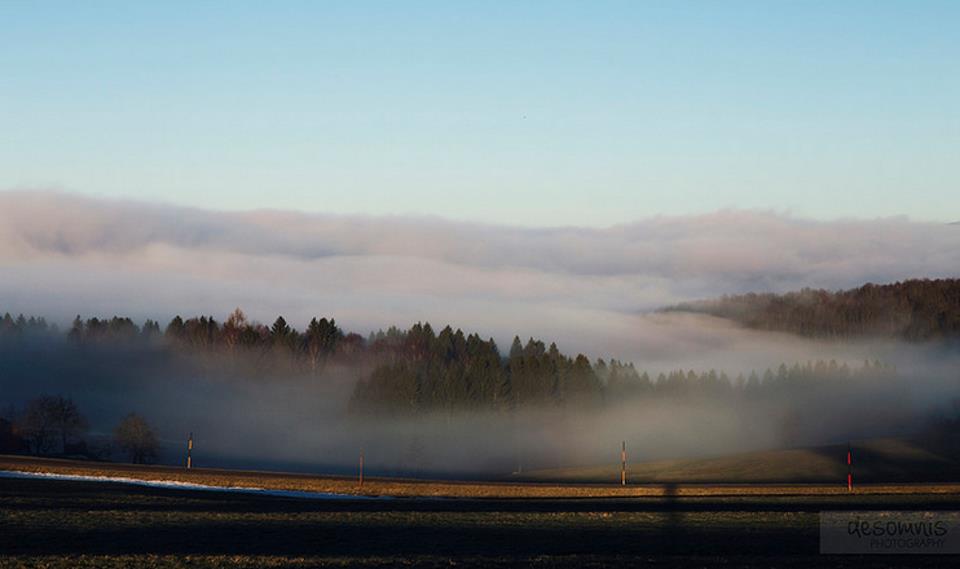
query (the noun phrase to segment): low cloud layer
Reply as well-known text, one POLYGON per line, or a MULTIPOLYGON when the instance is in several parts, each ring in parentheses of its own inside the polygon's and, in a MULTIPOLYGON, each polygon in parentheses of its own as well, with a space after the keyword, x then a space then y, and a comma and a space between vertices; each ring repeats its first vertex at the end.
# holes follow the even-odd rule
POLYGON ((681 353, 718 358, 735 346, 756 346, 757 362, 816 356, 807 345, 787 347, 773 337, 734 330, 724 322, 644 315, 646 311, 679 301, 750 291, 785 291, 807 286, 835 289, 908 278, 960 275, 960 227, 902 219, 812 221, 770 212, 728 211, 688 217, 658 217, 603 229, 566 227, 535 229, 457 222, 434 218, 339 216, 270 211, 218 212, 146 203, 102 200, 55 192, 4 192, 0 194, 0 310, 44 315, 63 322, 80 312, 83 316, 122 314, 165 321, 175 314, 210 313, 220 318, 239 305, 255 318, 269 320, 281 313, 300 327, 313 315, 333 315, 347 329, 361 332, 423 320, 475 330, 505 343, 514 333, 557 339, 564 350, 666 364, 681 353))

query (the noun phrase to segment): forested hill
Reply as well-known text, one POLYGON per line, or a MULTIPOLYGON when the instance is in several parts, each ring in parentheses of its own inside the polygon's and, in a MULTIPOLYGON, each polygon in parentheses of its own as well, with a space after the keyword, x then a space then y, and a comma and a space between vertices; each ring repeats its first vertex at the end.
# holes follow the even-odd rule
POLYGON ((859 288, 837 292, 809 289, 783 294, 746 294, 678 305, 664 310, 702 313, 733 320, 749 328, 793 333, 815 338, 881 337, 920 341, 960 337, 960 279, 918 279, 883 285, 867 284, 859 288))
POLYGON ((306 386, 341 373, 356 380, 348 408, 355 413, 394 414, 470 410, 510 411, 525 408, 590 408, 645 397, 699 400, 773 399, 808 392, 815 386, 829 387, 832 397, 867 378, 896 377, 895 369, 878 361, 852 367, 841 361, 812 361, 729 376, 721 370, 675 370, 653 375, 617 359, 590 361, 584 354, 566 355, 555 346, 530 337, 525 343, 515 336, 507 353, 502 353, 494 341, 447 326, 436 333, 430 323, 418 323, 403 331, 395 327, 363 337, 343 331, 332 318, 313 318, 303 332, 291 327, 282 316, 268 326, 249 320, 238 308, 222 323, 210 317, 173 318, 165 328, 150 319, 141 326, 126 317, 75 319, 68 331, 60 331, 41 318, 6 315, 0 316, 0 408, 15 401, 4 400, 3 382, 26 382, 47 365, 51 374, 67 373, 77 385, 106 381, 118 385, 176 374, 185 376, 272 381, 282 378, 303 379, 306 386))

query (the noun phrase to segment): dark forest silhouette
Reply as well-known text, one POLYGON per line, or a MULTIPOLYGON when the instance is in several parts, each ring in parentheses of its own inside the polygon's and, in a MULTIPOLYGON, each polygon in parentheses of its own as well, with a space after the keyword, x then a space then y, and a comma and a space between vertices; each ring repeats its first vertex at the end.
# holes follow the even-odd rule
POLYGON ((883 285, 868 284, 855 289, 833 292, 821 289, 805 289, 785 294, 749 294, 723 297, 719 299, 680 304, 665 310, 701 313, 733 320, 749 328, 793 333, 815 338, 838 338, 864 336, 895 338, 911 341, 924 341, 960 336, 960 279, 917 279, 883 285))

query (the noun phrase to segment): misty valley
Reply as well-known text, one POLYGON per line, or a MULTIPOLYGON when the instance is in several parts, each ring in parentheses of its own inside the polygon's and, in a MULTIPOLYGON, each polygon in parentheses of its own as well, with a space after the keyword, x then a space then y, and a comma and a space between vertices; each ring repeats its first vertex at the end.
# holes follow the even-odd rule
POLYGON ((541 2, 404 0, 0 1, 0 569, 290 569, 870 568, 943 568, 960 556, 960 4, 946 0, 705 1, 608 0, 541 2))
POLYGON ((212 317, 175 317, 163 326, 149 319, 140 326, 125 317, 77 319, 62 331, 41 318, 6 315, 0 320, 1 451, 97 459, 124 459, 115 435, 116 426, 132 412, 156 433, 155 453, 145 457, 163 464, 182 464, 189 432, 196 438, 196 465, 351 474, 362 452, 370 474, 440 478, 462 476, 497 479, 548 469, 567 469, 615 463, 621 440, 629 447, 631 462, 719 456, 768 449, 810 447, 894 437, 939 441, 935 451, 953 455, 960 403, 956 330, 960 281, 906 281, 844 304, 844 311, 829 306, 854 293, 820 294, 827 311, 806 297, 785 296, 775 313, 771 302, 737 301, 785 330, 817 313, 823 328, 831 319, 843 324, 830 343, 850 356, 826 359, 814 351, 803 361, 786 361, 766 368, 646 369, 641 363, 565 354, 553 343, 515 337, 503 352, 495 341, 446 326, 437 332, 427 323, 375 331, 364 337, 341 329, 333 318, 312 318, 301 332, 279 317, 269 326, 249 320, 239 308, 221 322, 212 317), (83 418, 67 434, 30 405, 40 396, 66 398, 83 418), (890 320, 893 306, 904 329, 937 331, 904 339, 888 326, 879 337, 869 322, 890 320))

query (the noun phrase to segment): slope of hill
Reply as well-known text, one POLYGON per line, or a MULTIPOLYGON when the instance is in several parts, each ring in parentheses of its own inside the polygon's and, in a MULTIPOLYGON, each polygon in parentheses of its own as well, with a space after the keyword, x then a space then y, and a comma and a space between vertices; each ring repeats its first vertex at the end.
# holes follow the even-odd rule
MULTIPOLYGON (((627 465, 628 480, 632 483, 834 483, 845 484, 847 472, 846 444, 817 447, 763 451, 708 458, 653 461, 627 465)), ((854 473, 856 483, 906 482, 939 482, 960 480, 960 440, 954 438, 933 440, 907 439, 877 439, 852 443, 854 473)), ((577 468, 539 470, 514 475, 514 479, 541 482, 614 483, 619 481, 620 465, 615 461, 608 465, 577 468)))
POLYGON ((729 319, 749 328, 793 333, 817 338, 868 336, 889 337, 918 341, 960 337, 960 279, 921 279, 882 285, 868 284, 855 289, 833 292, 821 289, 805 289, 785 294, 747 294, 682 304, 665 309, 665 311, 696 312, 729 319))

